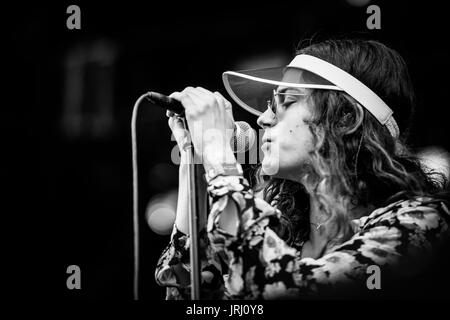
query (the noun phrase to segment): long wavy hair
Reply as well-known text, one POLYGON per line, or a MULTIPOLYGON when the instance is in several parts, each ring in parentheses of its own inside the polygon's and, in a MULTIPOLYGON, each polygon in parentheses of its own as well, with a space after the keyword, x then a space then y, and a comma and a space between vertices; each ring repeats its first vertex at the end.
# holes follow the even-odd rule
POLYGON ((333 223, 334 234, 330 235, 330 241, 343 242, 354 234, 350 221, 360 217, 350 213, 357 207, 376 208, 401 199, 419 195, 435 196, 440 192, 444 194, 447 184, 443 176, 425 168, 407 147, 407 140, 415 105, 412 85, 405 62, 397 52, 377 41, 346 39, 348 40, 330 40, 310 45, 297 51, 296 54, 308 54, 329 62, 354 76, 381 97, 393 111, 401 133, 400 138, 394 139, 386 128, 379 123, 370 113, 344 92, 328 90, 312 90, 309 103, 313 106, 313 115, 309 122, 309 127, 314 137, 315 149, 309 155, 309 166, 303 183, 272 177, 260 176, 260 166, 254 174, 257 181, 256 191, 262 191, 265 200, 279 208, 282 213, 281 223, 277 230, 278 234, 291 245, 299 240, 307 240, 310 228, 309 213, 311 196, 316 198, 321 207, 328 217, 327 223, 333 223))

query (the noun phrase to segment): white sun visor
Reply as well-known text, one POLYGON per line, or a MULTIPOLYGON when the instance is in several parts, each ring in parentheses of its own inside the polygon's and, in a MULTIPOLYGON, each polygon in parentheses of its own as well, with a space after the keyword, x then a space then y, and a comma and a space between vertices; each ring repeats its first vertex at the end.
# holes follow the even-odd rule
POLYGON ((261 69, 240 71, 236 72, 232 71, 227 71, 223 73, 223 80, 226 90, 236 103, 248 111, 258 116, 267 109, 268 103, 272 98, 273 92, 281 87, 344 91, 352 97, 372 114, 381 124, 386 126, 390 132, 394 137, 398 137, 399 131, 397 124, 392 116, 393 112, 380 97, 356 78, 339 68, 321 59, 308 55, 302 54, 296 56, 287 67, 261 69))

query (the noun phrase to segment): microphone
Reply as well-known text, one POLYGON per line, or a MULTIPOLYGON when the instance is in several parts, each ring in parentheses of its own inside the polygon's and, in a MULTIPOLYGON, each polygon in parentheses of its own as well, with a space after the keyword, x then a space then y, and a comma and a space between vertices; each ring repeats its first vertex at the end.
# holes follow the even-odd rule
POLYGON ((256 140, 256 134, 254 129, 247 123, 243 121, 235 121, 235 129, 233 135, 231 139, 232 147, 234 153, 239 153, 248 151, 254 144, 256 140))
MULTIPOLYGON (((235 153, 244 152, 248 151, 252 147, 256 140, 256 136, 255 131, 248 123, 241 121, 235 122, 235 127, 232 138, 230 142, 235 153)), ((151 103, 173 112, 181 116, 184 115, 184 108, 182 104, 177 100, 162 94, 154 92, 148 92, 146 97, 151 103)))
POLYGON ((148 92, 146 96, 147 100, 148 100, 153 104, 157 105, 163 108, 173 112, 181 116, 184 115, 184 108, 182 104, 177 100, 165 95, 159 93, 153 92, 148 92))

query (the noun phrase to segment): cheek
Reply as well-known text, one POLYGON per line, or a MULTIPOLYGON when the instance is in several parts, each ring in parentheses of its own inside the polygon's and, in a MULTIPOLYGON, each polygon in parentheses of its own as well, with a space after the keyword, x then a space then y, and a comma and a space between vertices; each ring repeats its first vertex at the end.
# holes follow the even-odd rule
POLYGON ((313 149, 313 138, 308 126, 303 123, 287 127, 283 135, 284 137, 280 142, 280 149, 279 147, 281 161, 290 163, 292 165, 297 163, 301 163, 307 158, 309 154, 313 149))
POLYGON ((277 145, 272 145, 269 151, 265 153, 263 163, 263 169, 270 171, 269 175, 274 175, 284 178, 291 178, 309 162, 309 153, 314 150, 314 145, 313 136, 310 130, 309 125, 305 123, 304 119, 308 119, 312 116, 307 109, 300 105, 290 108, 288 112, 284 115, 272 130, 277 145))

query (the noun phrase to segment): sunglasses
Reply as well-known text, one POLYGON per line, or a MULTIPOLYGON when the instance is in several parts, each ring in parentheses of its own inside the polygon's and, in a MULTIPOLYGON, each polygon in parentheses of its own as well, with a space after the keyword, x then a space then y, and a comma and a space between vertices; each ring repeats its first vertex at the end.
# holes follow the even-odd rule
MULTIPOLYGON (((267 105, 268 109, 270 109, 274 115, 275 117, 277 113, 277 106, 282 106, 286 103, 288 95, 289 96, 306 96, 309 94, 305 93, 300 93, 284 92, 287 90, 281 91, 276 91, 274 88, 273 93, 271 100, 267 100, 267 105)), ((292 103, 298 101, 296 100, 292 100, 292 103)))

